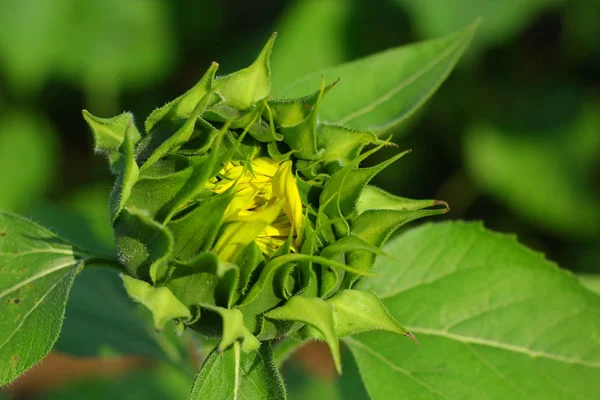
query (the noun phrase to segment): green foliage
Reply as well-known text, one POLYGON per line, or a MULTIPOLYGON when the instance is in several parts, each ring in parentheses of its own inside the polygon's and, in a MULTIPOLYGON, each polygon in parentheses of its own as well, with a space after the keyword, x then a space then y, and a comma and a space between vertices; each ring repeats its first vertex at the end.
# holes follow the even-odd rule
MULTIPOLYGON (((368 181, 405 153, 399 154, 372 168, 359 168, 360 162, 386 145, 371 132, 321 123, 318 117, 324 96, 334 87, 321 82, 321 89, 298 99, 267 101, 270 91, 270 56, 275 38, 274 34, 251 66, 223 77, 214 77, 218 66, 214 62, 196 87, 149 115, 141 138, 127 113, 112 119, 101 119, 83 113, 95 136, 97 149, 106 153, 117 180, 110 199, 118 258, 131 276, 123 277, 129 295, 152 311, 155 327, 160 330, 168 320, 175 320, 183 330, 186 326, 210 337, 219 337, 218 351, 229 352, 234 348, 239 363, 239 352, 252 353, 263 343, 308 327, 299 333, 301 338, 325 337, 341 373, 338 337, 374 328, 407 334, 386 312, 375 296, 347 291, 336 297, 337 290, 350 288, 361 275, 368 275, 381 246, 398 227, 416 218, 443 213, 447 208, 419 210, 444 203, 432 201, 421 202, 391 197, 386 201, 392 208, 356 206, 368 181), (316 202, 298 188, 311 186, 318 195, 316 202), (368 226, 372 217, 380 218, 384 223, 368 226), (357 303, 353 310, 346 304, 351 297, 357 303), (366 146, 375 144, 380 146, 364 152, 366 146), (263 256, 252 254, 257 245, 263 256), (372 313, 383 320, 370 320, 372 313)), ((472 29, 448 39, 456 52, 453 65, 472 33, 472 29)), ((365 61, 389 68, 396 57, 365 61)), ((428 52, 408 50, 414 62, 428 52)), ((210 368, 210 356, 202 370, 210 368)))
POLYGON ((411 115, 427 100, 446 78, 469 44, 478 22, 461 31, 446 37, 389 50, 366 58, 316 72, 284 87, 277 95, 291 97, 302 95, 317 86, 322 77, 329 81, 340 78, 343 83, 324 99, 320 114, 321 118, 327 122, 346 125, 358 129, 370 129, 380 133, 393 128, 411 115))
POLYGON ((276 400, 287 398, 281 377, 272 362, 272 351, 268 343, 264 343, 258 351, 247 353, 240 352, 238 345, 223 352, 213 351, 205 361, 202 369, 196 378, 189 396, 189 400, 199 400, 209 398, 217 400, 226 399, 253 400, 271 399, 276 400))
MULTIPOLYGON (((337 370, 351 375, 333 384, 316 380, 292 389, 289 398, 328 398, 365 397, 360 377, 372 398, 554 398, 556 389, 566 396, 588 398, 598 390, 591 375, 597 372, 598 298, 538 255, 519 246, 514 240, 468 224, 432 225, 408 232, 382 249, 394 232, 412 220, 448 212, 446 202, 403 198, 372 185, 390 178, 384 171, 408 152, 395 151, 383 134, 392 133, 424 104, 450 73, 473 38, 477 23, 449 36, 392 49, 338 66, 352 56, 342 49, 350 22, 362 5, 319 1, 298 2, 283 18, 284 51, 273 50, 274 34, 250 66, 224 76, 217 76, 219 65, 213 62, 195 87, 149 114, 143 130, 136 127, 133 112, 103 119, 83 111, 94 138, 96 151, 106 155, 115 180, 102 229, 46 205, 32 212, 77 243, 110 255, 103 258, 77 248, 36 225, 9 214, 0 214, 0 313, 7 317, 0 325, 0 381, 6 384, 43 357, 57 339, 73 277, 85 266, 106 267, 110 270, 86 269, 75 285, 59 350, 79 355, 138 354, 187 371, 195 358, 175 333, 200 335, 205 358, 188 398, 242 399, 288 398, 278 368, 300 343, 309 340, 326 340, 337 370), (413 331, 424 345, 420 349, 401 335, 416 340, 413 331), (90 235, 93 230, 109 242, 101 244, 90 235), (340 350, 340 338, 353 354, 340 350)), ((469 170, 479 186, 548 230, 595 238, 598 219, 592 190, 580 191, 579 181, 592 179, 597 151, 595 107, 588 107, 572 125, 556 127, 574 132, 570 141, 556 140, 541 148, 526 135, 511 135, 510 123, 500 128, 486 120, 473 126, 465 141, 469 170), (550 175, 554 185, 539 184, 550 175)), ((169 34, 161 30, 159 2, 145 1, 107 16, 111 2, 86 7, 65 2, 49 11, 40 4, 7 23, 12 35, 28 12, 51 40, 56 33, 56 20, 73 13, 82 15, 72 25, 79 34, 34 53, 40 64, 19 68, 19 60, 0 61, 22 86, 35 91, 52 68, 85 85, 90 108, 103 113, 115 106, 116 91, 162 71, 160 48, 168 49, 169 34), (115 35, 127 24, 133 34, 105 49, 102 17, 115 22, 115 35), (62 55, 62 45, 98 48, 97 58, 80 59, 77 51, 62 55)), ((471 12, 483 9, 494 18, 482 42, 494 42, 518 32, 524 19, 535 12, 543 0, 524 6, 472 5, 471 12)), ((43 185, 16 167, 23 144, 10 140, 4 155, 7 186, 18 188, 0 206, 20 209, 27 200, 20 193, 40 192, 43 185)), ((447 31, 465 16, 413 3, 403 5, 410 15, 432 14, 417 28, 447 31)), ((142 373, 154 381, 138 393, 144 398, 180 396, 184 372, 171 381, 163 364, 161 375, 142 373), (169 393, 154 387, 171 386, 169 393)), ((113 386, 96 383, 96 394, 110 396, 138 386, 140 377, 115 381, 113 386)), ((29 131, 37 129, 27 117, 7 129, 29 131)), ((39 177, 46 164, 38 163, 31 174, 39 177)), ((0 39, 0 50, 9 49, 12 44, 0 39)))
POLYGON ((69 292, 76 274, 84 265, 90 256, 30 221, 12 214, 0 213, 0 310, 3 317, 0 326, 0 385, 7 384, 39 361, 50 351, 59 334, 69 292))
POLYGON ((385 399, 397 397, 497 399, 502 398, 591 398, 600 389, 595 378, 600 367, 597 337, 600 327, 598 313, 600 298, 584 289, 573 276, 561 270, 538 254, 518 244, 514 238, 486 231, 480 224, 446 223, 427 225, 409 232, 388 244, 385 250, 403 259, 400 264, 382 259, 376 264, 377 278, 361 281, 359 288, 376 292, 381 298, 393 317, 404 322, 409 330, 417 335, 422 345, 421 349, 397 342, 394 337, 385 333, 369 333, 345 340, 355 356, 368 392, 373 399, 385 399))

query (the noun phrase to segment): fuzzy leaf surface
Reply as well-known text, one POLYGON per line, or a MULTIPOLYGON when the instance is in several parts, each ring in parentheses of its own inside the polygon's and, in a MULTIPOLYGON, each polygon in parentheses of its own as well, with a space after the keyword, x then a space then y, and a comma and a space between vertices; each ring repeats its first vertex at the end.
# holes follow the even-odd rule
POLYGON ((56 341, 61 328, 68 295, 76 274, 83 266, 88 255, 76 249, 70 244, 49 231, 26 219, 12 214, 0 213, 0 313, 2 317, 0 323, 0 385, 7 384, 38 362, 48 353, 56 341))
POLYGON ((345 339, 356 359, 368 392, 373 399, 407 398, 436 399, 592 399, 600 390, 600 382, 597 378, 600 370, 600 297, 586 290, 574 277, 518 243, 514 238, 488 231, 478 224, 459 223, 428 224, 408 232, 389 243, 384 249, 402 259, 401 263, 380 259, 375 266, 377 277, 359 282, 359 289, 376 291, 392 316, 418 337, 422 346, 419 350, 409 340, 400 340, 389 333, 368 333, 345 339))
POLYGON ((341 78, 340 84, 323 99, 320 111, 320 117, 323 121, 346 125, 356 129, 371 129, 377 132, 383 132, 393 127, 414 113, 433 93, 447 77, 468 46, 476 28, 477 22, 463 30, 451 35, 437 39, 395 48, 361 59, 313 73, 287 86, 277 93, 279 98, 294 98, 310 93, 318 88, 323 76, 328 83, 341 78))
POLYGON ((279 372, 274 368, 273 356, 270 344, 266 342, 261 345, 259 350, 246 353, 241 352, 239 362, 239 382, 237 388, 235 384, 235 352, 233 347, 221 353, 215 349, 207 358, 195 380, 188 400, 202 400, 206 399, 221 400, 259 400, 268 399, 279 400, 287 398, 279 372))

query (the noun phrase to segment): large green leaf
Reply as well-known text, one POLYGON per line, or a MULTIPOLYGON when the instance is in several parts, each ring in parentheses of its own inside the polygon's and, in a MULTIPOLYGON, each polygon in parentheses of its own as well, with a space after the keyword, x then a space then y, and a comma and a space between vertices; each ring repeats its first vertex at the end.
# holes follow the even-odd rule
POLYGON ((2 318, 0 322, 0 385, 7 384, 43 358, 50 350, 58 336, 62 323, 67 297, 75 276, 91 256, 75 249, 72 245, 30 221, 12 214, 0 213, 0 314, 2 318))
POLYGON ((585 273, 577 275, 582 285, 586 287, 589 290, 595 293, 600 294, 600 274, 594 273, 585 273))
POLYGON ((370 129, 380 132, 390 129, 410 116, 425 102, 447 77, 467 47, 476 28, 476 23, 455 34, 438 39, 396 48, 355 61, 319 71, 309 75, 287 86, 277 93, 278 98, 294 98, 310 93, 319 88, 323 76, 330 83, 341 77, 341 81, 323 100, 320 111, 320 118, 327 122, 338 123, 359 129, 370 129))
POLYGON ((367 389, 373 399, 407 398, 434 399, 592 399, 600 392, 600 382, 597 378, 600 370, 600 298, 582 287, 573 275, 561 270, 538 254, 518 244, 515 238, 490 232, 478 224, 446 223, 426 225, 408 232, 387 245, 386 250, 403 260, 399 263, 382 259, 376 264, 377 277, 361 282, 362 289, 375 291, 381 298, 391 315, 419 338, 421 349, 415 348, 412 342, 387 333, 369 333, 345 340, 355 356, 367 389))
POLYGON ((240 352, 234 347, 220 353, 216 348, 205 361, 200 372, 196 378, 189 396, 189 400, 202 400, 206 399, 217 400, 243 400, 286 399, 285 391, 281 377, 274 366, 271 345, 264 341, 259 350, 246 353, 240 352))

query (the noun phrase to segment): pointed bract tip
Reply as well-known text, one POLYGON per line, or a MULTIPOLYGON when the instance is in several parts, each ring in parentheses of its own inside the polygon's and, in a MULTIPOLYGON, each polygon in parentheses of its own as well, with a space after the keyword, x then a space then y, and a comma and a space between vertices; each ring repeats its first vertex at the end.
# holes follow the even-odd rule
POLYGON ((420 344, 417 339, 411 332, 408 332, 403 335, 407 337, 408 337, 416 344, 418 348, 420 348, 420 344))
POLYGON ((434 200, 433 206, 442 206, 446 209, 445 210, 444 212, 446 213, 450 211, 450 207, 448 203, 444 201, 440 200, 434 200))

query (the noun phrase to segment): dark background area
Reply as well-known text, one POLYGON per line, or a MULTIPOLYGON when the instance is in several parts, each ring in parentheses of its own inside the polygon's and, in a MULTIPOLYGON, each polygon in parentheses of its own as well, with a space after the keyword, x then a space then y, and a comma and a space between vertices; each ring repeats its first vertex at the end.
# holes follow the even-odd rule
MULTIPOLYGON (((313 71, 397 46, 452 33, 481 16, 483 20, 473 43, 446 82, 426 105, 392 134, 401 149, 412 148, 413 152, 383 172, 373 183, 405 197, 445 199, 453 209, 444 218, 480 220, 491 230, 517 234, 519 240, 576 273, 585 273, 586 282, 597 282, 600 265, 600 14, 597 0, 532 0, 528 1, 418 0, 173 1, 61 0, 0 0, 0 208, 25 214, 82 244, 109 250, 111 235, 106 204, 112 181, 104 157, 93 154, 93 139, 80 113, 84 108, 99 116, 109 117, 126 110, 134 112, 139 129, 150 111, 181 94, 195 84, 213 60, 219 62, 221 75, 249 65, 273 30, 279 33, 273 54, 272 69, 274 82, 293 81, 313 71)), ((386 149, 381 158, 395 150, 386 149)))

